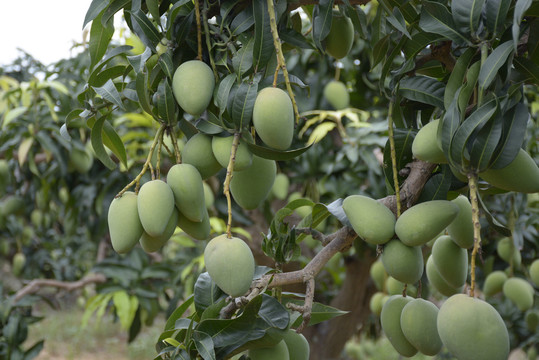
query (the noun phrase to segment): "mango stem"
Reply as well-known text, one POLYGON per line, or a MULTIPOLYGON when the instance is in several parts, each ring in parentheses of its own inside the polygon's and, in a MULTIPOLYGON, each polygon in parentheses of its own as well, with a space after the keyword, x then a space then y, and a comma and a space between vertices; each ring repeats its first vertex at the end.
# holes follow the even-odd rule
POLYGON ((240 138, 240 132, 235 132, 233 142, 231 148, 229 163, 228 163, 226 175, 224 183, 224 188, 223 192, 227 200, 227 208, 228 216, 226 229, 226 233, 228 238, 232 238, 231 230, 232 222, 232 204, 230 190, 230 183, 233 176, 233 170, 240 138))
POLYGON ((470 198, 472 209, 473 235, 474 233, 474 244, 471 256, 471 275, 470 296, 474 298, 475 291, 476 279, 475 275, 476 265, 476 256, 480 248, 481 244, 480 230, 479 213, 479 208, 477 192, 478 190, 477 185, 478 183, 477 174, 473 172, 469 172, 467 176, 468 176, 468 181, 470 193, 470 198))
POLYGON ((393 124, 392 114, 393 106, 393 99, 390 103, 388 114, 388 134, 389 138, 392 169, 394 186, 395 190, 396 199, 397 215, 397 219, 401 214, 401 208, 400 189, 398 179, 397 165, 395 145, 394 137, 393 124))
POLYGON ((202 61, 202 37, 201 33, 202 33, 201 29, 200 8, 199 0, 194 0, 195 9, 195 13, 197 28, 197 41, 198 57, 197 55, 198 60, 202 61))

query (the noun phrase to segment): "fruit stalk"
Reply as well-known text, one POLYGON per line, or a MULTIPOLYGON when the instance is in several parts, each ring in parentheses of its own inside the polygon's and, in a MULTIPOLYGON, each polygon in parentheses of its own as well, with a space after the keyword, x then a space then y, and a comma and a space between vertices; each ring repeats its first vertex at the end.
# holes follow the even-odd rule
POLYGON ((181 155, 177 142, 177 137, 175 132, 171 128, 170 134, 172 142, 174 149, 174 154, 176 159, 176 163, 179 164, 181 164, 181 155))
POLYGON ((208 10, 206 1, 204 1, 203 10, 202 12, 204 29, 206 44, 211 67, 213 71, 216 81, 220 80, 219 79, 219 75, 218 75, 214 59, 212 55, 211 48, 212 47, 210 39, 210 32, 208 24, 208 19, 207 14, 208 10))
POLYGON ((401 212, 400 189, 398 179, 396 155, 393 127, 392 111, 393 107, 393 100, 389 104, 388 119, 388 131, 390 146, 391 161, 392 165, 393 179, 395 191, 396 199, 397 214, 397 218, 400 216, 401 212))
POLYGON ((477 193, 477 182, 478 178, 476 173, 470 172, 468 175, 468 181, 470 192, 470 197, 472 209, 472 216, 474 239, 474 244, 471 256, 471 275, 470 296, 474 298, 475 287, 476 283, 475 279, 476 257, 480 247, 481 243, 480 232, 479 211, 479 207, 477 193))
POLYGON ((223 192, 227 200, 227 208, 228 216, 226 230, 227 238, 232 238, 231 230, 232 222, 232 206, 230 190, 230 183, 233 175, 233 171, 237 149, 239 144, 240 137, 240 133, 236 132, 232 143, 230 155, 230 159, 227 168, 226 177, 224 183, 224 188, 223 192))
MULTIPOLYGON (((287 90, 293 105, 295 119, 296 123, 299 121, 299 112, 291 86, 288 73, 286 66, 286 62, 283 55, 282 48, 278 33, 273 0, 267 0, 268 10, 269 14, 271 31, 272 35, 277 58, 278 64, 277 69, 280 68, 282 69, 285 80, 287 90)), ((275 74, 274 83, 275 88, 278 71, 276 70, 275 74)))
POLYGON ((201 24, 201 20, 200 7, 199 0, 194 0, 197 29, 197 46, 198 54, 197 59, 202 61, 202 45, 201 24))

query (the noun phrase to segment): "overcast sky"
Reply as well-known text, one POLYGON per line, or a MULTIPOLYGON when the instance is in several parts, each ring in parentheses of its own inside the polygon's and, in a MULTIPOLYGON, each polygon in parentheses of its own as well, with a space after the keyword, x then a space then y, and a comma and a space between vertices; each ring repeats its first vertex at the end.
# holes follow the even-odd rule
POLYGON ((18 55, 17 48, 21 48, 46 65, 56 61, 70 56, 70 49, 74 41, 82 42, 82 26, 86 12, 92 0, 28 0, 24 1, 0 0, 0 66, 11 63, 18 55))

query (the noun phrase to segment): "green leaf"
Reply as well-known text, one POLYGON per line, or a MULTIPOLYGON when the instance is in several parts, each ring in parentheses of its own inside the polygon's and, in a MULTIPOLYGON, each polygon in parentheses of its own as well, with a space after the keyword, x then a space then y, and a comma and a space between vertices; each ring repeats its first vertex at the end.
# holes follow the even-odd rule
POLYGON ((515 57, 513 60, 513 64, 515 68, 520 74, 524 76, 526 82, 534 84, 539 86, 539 65, 535 62, 527 58, 521 57, 515 57))
POLYGON ((289 313, 287 310, 278 300, 271 296, 262 293, 262 303, 258 315, 261 318, 271 327, 283 330, 287 328, 289 323, 289 313))
POLYGON ((487 221, 492 228, 496 231, 503 236, 511 237, 512 233, 510 229, 503 225, 493 216, 485 205, 479 193, 478 196, 478 201, 483 214, 487 220, 487 221))
POLYGON ((371 69, 372 69, 383 60, 386 58, 389 47, 389 45, 391 41, 391 34, 387 34, 376 42, 373 47, 371 65, 371 69))
POLYGON ((480 91, 484 91, 492 82, 498 73, 499 69, 505 64, 507 60, 514 50, 511 41, 507 41, 497 46, 493 51, 487 58, 481 67, 478 80, 480 91))
POLYGON ((164 328, 165 330, 169 330, 173 329, 176 321, 182 317, 189 307, 194 301, 194 295, 192 295, 186 299, 170 316, 167 320, 164 328))
POLYGON ((2 123, 2 127, 3 129, 10 123, 17 118, 25 113, 28 109, 26 106, 20 106, 22 107, 18 107, 7 110, 4 114, 4 118, 2 123))
POLYGON ((361 39, 367 39, 368 30, 367 29, 367 25, 368 21, 365 13, 360 6, 346 6, 346 12, 348 16, 351 20, 354 26, 355 31, 357 31, 361 39))
POLYGON ((443 39, 443 36, 433 33, 429 33, 421 31, 413 35, 411 39, 406 42, 403 48, 403 51, 407 58, 412 58, 427 47, 431 43, 437 42, 443 39))
POLYGON ((125 148, 123 143, 121 139, 113 127, 109 122, 105 122, 103 129, 103 141, 104 145, 108 147, 116 156, 127 169, 127 157, 125 148))
POLYGON ((102 24, 107 24, 110 19, 114 17, 114 16, 118 11, 127 7, 127 5, 131 3, 131 0, 113 0, 104 12, 102 19, 102 24))
POLYGON ((252 68, 253 64, 253 54, 254 40, 251 36, 246 44, 238 51, 234 55, 232 59, 232 64, 235 71, 240 77, 252 68))
POLYGON ((332 12, 334 0, 320 0, 318 4, 314 7, 313 15, 312 28, 313 38, 315 45, 318 49, 323 50, 322 42, 327 36, 331 28, 332 18, 332 12))
POLYGON ((218 89, 215 98, 214 96, 214 101, 215 105, 219 108, 219 117, 225 112, 230 92, 234 83, 236 78, 236 74, 230 74, 223 78, 222 78, 217 88, 218 89))
MULTIPOLYGON (((413 160, 412 147, 412 143, 418 130, 412 129, 404 129, 396 128, 394 131, 394 138, 396 158, 397 172, 398 173, 400 169, 404 168, 407 164, 413 160)), ((390 149, 390 144, 388 139, 384 148, 384 152, 383 163, 384 163, 383 170, 388 184, 394 189, 393 173, 390 149)), ((405 179, 399 176, 398 176, 400 184, 405 179)))
POLYGON ((231 30, 233 35, 237 35, 244 32, 250 28, 255 23, 255 19, 253 15, 253 7, 247 7, 237 15, 233 20, 230 26, 230 30, 231 30))
POLYGON ((451 0, 451 11, 455 25, 459 32, 463 34, 467 34, 476 35, 479 27, 481 15, 485 0, 451 0))
POLYGON ((121 97, 113 81, 109 79, 102 87, 92 87, 96 92, 99 95, 104 99, 116 105, 122 109, 124 109, 122 102, 121 97))
POLYGON ((173 95, 172 89, 169 84, 167 78, 164 78, 160 83, 158 87, 157 94, 157 105, 159 116, 170 125, 174 124, 176 120, 176 103, 175 99, 173 95))
POLYGON ((473 56, 476 52, 474 48, 468 48, 458 59, 454 67, 448 80, 445 88, 444 97, 444 105, 447 110, 455 97, 456 92, 460 88, 464 81, 467 70, 473 56))
POLYGON ((91 59, 90 68, 93 68, 103 57, 108 47, 113 35, 114 31, 114 25, 112 21, 103 26, 101 22, 101 18, 102 14, 96 17, 91 26, 89 44, 89 50, 91 59))
POLYGON ((205 273, 200 274, 195 284, 194 293, 194 298, 195 308, 198 314, 202 314, 205 309, 213 304, 217 303, 222 297, 226 296, 223 292, 212 280, 208 273, 204 272, 205 273))
POLYGON ((494 37, 503 33, 508 12, 511 4, 511 0, 486 0, 486 25, 489 31, 492 35, 494 37))
POLYGON ((136 74, 144 70, 146 61, 151 57, 152 53, 151 49, 148 47, 146 47, 143 53, 139 55, 129 56, 127 56, 127 60, 131 65, 133 69, 136 74))
POLYGON ((479 172, 481 172, 487 169, 496 148, 501 137, 503 122, 503 118, 499 113, 497 116, 493 116, 481 129, 478 133, 473 143, 470 153, 470 165, 479 172))
POLYGON ((435 200, 447 200, 447 195, 450 189, 452 180, 452 175, 450 169, 447 167, 442 167, 442 171, 435 174, 429 178, 425 185, 417 202, 418 203, 435 200))
POLYGON ((268 9, 267 5, 267 1, 253 1, 253 10, 255 30, 253 50, 253 63, 255 72, 265 67, 274 51, 273 39, 270 26, 268 9))
MULTIPOLYGON (((322 322, 333 319, 333 318, 344 315, 349 313, 349 311, 343 311, 333 307, 316 302, 314 302, 312 307, 311 318, 308 325, 309 326, 315 325, 322 322)), ((300 316, 291 327, 296 327, 300 325, 303 320, 303 316, 300 316)), ((299 305, 303 305, 303 301, 293 299, 286 301, 299 305)))
POLYGON ((277 150, 270 148, 254 144, 246 141, 247 146, 248 144, 249 150, 255 155, 267 159, 279 161, 287 161, 299 156, 310 148, 313 145, 311 144, 301 148, 291 150, 283 151, 277 150))
POLYGON ((160 17, 159 6, 159 1, 157 0, 145 0, 149 12, 152 16, 152 17, 155 21, 159 21, 160 17))
POLYGON ((205 360, 215 360, 216 358, 212 337, 205 333, 200 331, 195 330, 193 334, 193 339, 197 350, 200 356, 205 360))
POLYGON ((123 75, 128 67, 127 65, 115 65, 117 66, 110 67, 98 73, 94 71, 88 80, 88 85, 93 86, 98 86, 96 87, 102 86, 109 80, 114 79, 118 77, 123 75))
POLYGON ((125 330, 129 329, 134 319, 136 312, 138 308, 138 298, 135 296, 129 296, 127 292, 123 290, 121 290, 113 293, 112 299, 119 319, 122 327, 125 330))
POLYGON ((158 60, 159 65, 163 71, 164 74, 170 79, 172 79, 176 69, 175 70, 171 54, 167 51, 160 56, 158 60))
POLYGON ((470 44, 470 39, 460 33, 455 26, 452 15, 446 7, 442 4, 430 1, 423 1, 419 25, 424 31, 439 34, 444 36, 448 39, 460 44, 470 44))
POLYGON ((139 72, 136 77, 136 91, 140 105, 145 112, 152 115, 152 108, 150 104, 150 100, 149 96, 147 83, 148 79, 148 74, 144 72, 139 72))
POLYGON ((102 132, 103 132, 104 123, 106 120, 104 116, 103 116, 96 120, 92 128, 91 133, 91 143, 97 158, 108 168, 112 170, 116 168, 116 164, 114 162, 107 153, 104 147, 103 142, 102 132))
POLYGON ((146 46, 151 48, 155 53, 157 44, 159 43, 162 37, 157 29, 153 24, 147 17, 143 11, 139 9, 139 10, 132 12, 126 12, 131 14, 133 28, 134 32, 141 40, 146 46))
POLYGON ((52 138, 50 132, 43 130, 39 130, 35 136, 35 137, 39 142, 44 149, 49 152, 53 154, 54 158, 57 159, 62 174, 65 174, 67 171, 66 163, 62 159, 62 155, 60 150, 58 146, 61 138, 57 139, 53 136, 52 138))
POLYGON ((235 124, 237 129, 241 129, 244 126, 248 126, 251 121, 255 100, 257 96, 258 88, 258 82, 242 82, 237 88, 233 95, 231 106, 229 112, 235 124))
POLYGON ((444 94, 445 88, 444 84, 437 80, 436 79, 424 76, 415 76, 413 77, 406 78, 400 81, 399 92, 402 96, 411 100, 435 106, 444 109, 444 94))
POLYGON ((461 89, 458 89, 453 99, 444 115, 441 120, 438 130, 437 138, 439 139, 441 147, 447 159, 451 159, 450 158, 449 154, 451 146, 451 141, 453 137, 459 126, 460 122, 461 115, 459 111, 458 102, 458 98, 460 94, 461 89))
POLYGON ((398 7, 394 7, 392 14, 388 14, 388 16, 386 16, 386 20, 392 25, 396 28, 395 29, 399 31, 408 38, 411 39, 411 35, 409 33, 407 29, 406 22, 403 16, 398 7))
POLYGON ((513 48, 516 52, 520 34, 520 25, 524 15, 525 11, 532 5, 532 0, 517 0, 514 8, 513 19, 512 31, 513 43, 513 48))
POLYGON ((109 4, 109 0, 92 0, 92 2, 89 7, 86 13, 85 18, 83 22, 82 29, 91 21, 97 18, 101 13, 109 4))
POLYGON ((467 107, 471 96, 475 90, 479 74, 481 69, 481 65, 479 60, 471 65, 467 72, 466 79, 466 84, 462 86, 460 93, 458 97, 458 102, 459 110, 463 117, 466 112, 467 107))

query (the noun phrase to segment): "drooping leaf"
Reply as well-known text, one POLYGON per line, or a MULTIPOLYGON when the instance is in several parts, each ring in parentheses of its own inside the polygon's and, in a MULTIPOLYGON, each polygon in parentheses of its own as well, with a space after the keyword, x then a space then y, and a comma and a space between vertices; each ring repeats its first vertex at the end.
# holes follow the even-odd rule
POLYGON ((176 120, 176 102, 170 85, 167 78, 164 78, 160 83, 157 90, 157 105, 159 116, 165 121, 169 124, 174 124, 176 120))
POLYGON ((244 43, 243 46, 240 50, 236 52, 232 58, 232 64, 235 72, 241 76, 243 75, 253 67, 253 55, 254 39, 250 37, 248 41, 245 45, 244 43))
POLYGON ((459 32, 455 24, 452 16, 448 9, 443 4, 431 1, 423 1, 419 25, 424 31, 439 34, 444 36, 448 39, 460 44, 469 44, 471 40, 459 32))
POLYGON ((532 0, 517 0, 514 8, 513 19, 512 31, 513 43, 513 48, 516 52, 519 40, 520 34, 520 25, 523 18, 524 14, 528 8, 532 5, 532 0))
POLYGON ((215 360, 216 358, 212 337, 205 333, 200 331, 195 330, 193 334, 193 339, 197 350, 200 356, 205 360, 215 360))
POLYGON ((257 96, 258 88, 258 83, 253 81, 254 82, 242 82, 234 93, 231 105, 229 112, 237 128, 240 129, 244 126, 248 126, 251 121, 255 100, 257 96))
POLYGON ((477 32, 479 27, 480 19, 485 0, 451 0, 451 11, 456 28, 463 34, 468 34, 475 35, 477 32))
MULTIPOLYGON (((318 302, 314 302, 312 307, 311 318, 308 325, 309 326, 315 325, 324 321, 330 320, 336 317, 344 315, 348 313, 348 311, 343 311, 327 305, 318 302)), ((300 325, 303 320, 303 316, 299 316, 291 327, 296 327, 300 325)), ((302 301, 292 299, 287 302, 294 303, 298 305, 303 305, 302 301)))
POLYGON ((90 68, 93 68, 103 57, 107 49, 114 32, 114 25, 112 21, 111 21, 104 26, 101 22, 102 13, 96 17, 92 23, 90 32, 89 49, 91 61, 90 68))
POLYGON ((503 33, 505 21, 511 4, 511 0, 486 0, 486 25, 489 31, 494 37, 503 33))
POLYGON ((484 203, 480 194, 477 194, 478 198, 478 201, 481 209, 490 226, 500 234, 503 236, 511 237, 513 235, 512 234, 511 230, 499 222, 490 212, 484 203))
POLYGON ((450 169, 447 167, 442 167, 442 171, 435 174, 429 178, 425 185, 417 202, 418 203, 435 200, 447 200, 447 194, 450 189, 452 180, 452 175, 450 169))
POLYGON ((104 99, 116 105, 122 109, 124 109, 121 98, 120 94, 117 89, 113 81, 109 79, 102 87, 93 87, 97 94, 101 96, 104 99))
POLYGON ((521 57, 517 57, 513 59, 513 64, 515 68, 520 74, 524 76, 526 82, 534 84, 539 86, 539 65, 535 62, 527 58, 521 57))
POLYGON ((399 92, 402 96, 411 100, 435 106, 444 109, 444 94, 445 88, 444 84, 437 80, 436 79, 424 76, 416 76, 402 79, 399 86, 399 92))
MULTIPOLYGON (((397 173, 409 163, 413 160, 412 147, 412 143, 418 130, 396 128, 394 131, 394 137, 396 161, 397 173)), ((394 187, 393 173, 389 139, 384 148, 384 155, 383 159, 384 164, 383 168, 387 184, 388 182, 393 190, 394 187)), ((399 174, 398 178, 400 184, 404 179, 399 174)))
POLYGON ((354 26, 355 31, 357 31, 361 39, 367 39, 367 17, 364 11, 358 6, 346 6, 346 12, 348 16, 351 20, 354 26))
POLYGON ((118 11, 127 7, 127 5, 131 3, 131 0, 113 0, 103 13, 102 22, 104 24, 108 23, 109 20, 114 17, 114 16, 118 11))
POLYGON ((126 71, 129 66, 123 65, 115 65, 117 66, 110 67, 98 73, 94 71, 88 80, 88 85, 93 86, 99 87, 102 86, 109 80, 111 80, 123 75, 126 71))
POLYGON ((150 100, 149 96, 147 83, 148 81, 148 74, 145 72, 139 72, 136 77, 136 91, 138 98, 140 104, 143 110, 149 114, 153 113, 152 112, 152 108, 150 104, 150 100))
POLYGON ((468 67, 473 56, 475 52, 475 48, 468 48, 457 60, 449 78, 446 85, 444 95, 444 105, 447 110, 453 100, 458 89, 462 86, 468 67))
POLYGON ((253 13, 253 8, 248 6, 235 17, 232 22, 230 26, 232 33, 236 35, 241 33, 247 30, 255 23, 255 19, 253 13))
POLYGON ((146 46, 151 48, 155 53, 157 44, 159 44, 162 36, 160 34, 158 30, 148 18, 144 12, 140 9, 130 12, 134 32, 146 46))
POLYGON ((102 12, 109 4, 109 0, 92 0, 92 2, 89 7, 86 13, 85 18, 83 22, 82 29, 91 21, 97 18, 102 12))
POLYGON ((193 302, 194 300, 194 295, 192 295, 186 299, 169 317, 166 322, 164 329, 166 330, 170 330, 174 328, 174 325, 176 321, 182 317, 185 312, 193 302))
POLYGON ((194 290, 194 298, 195 308, 198 314, 202 314, 205 309, 213 304, 218 302, 222 297, 226 296, 223 292, 212 280, 208 273, 204 271, 197 279, 194 290))
POLYGON ((230 74, 223 78, 222 78, 217 88, 218 89, 215 98, 214 96, 214 101, 215 105, 219 108, 219 114, 220 116, 225 112, 231 88, 234 84, 236 78, 236 74, 230 74))
POLYGON ((332 18, 332 12, 334 0, 320 0, 318 4, 315 7, 313 13, 313 19, 312 26, 313 38, 315 45, 318 49, 323 50, 322 42, 327 36, 331 28, 332 18))
POLYGON ((398 7, 395 7, 392 13, 388 14, 386 18, 386 20, 405 36, 411 40, 411 36, 407 28, 406 22, 403 16, 398 7))
POLYGON ((493 51, 487 58, 481 67, 479 74, 478 83, 480 91, 484 91, 492 82, 498 73, 499 70, 508 59, 513 52, 513 47, 511 41, 507 41, 497 46, 493 51))
POLYGON ((103 128, 103 144, 109 148, 112 151, 125 167, 127 167, 127 157, 125 148, 123 143, 120 137, 117 133, 114 128, 110 123, 105 121, 103 128))
POLYGON ((149 47, 146 47, 143 53, 139 55, 129 56, 127 56, 127 60, 131 65, 136 74, 144 70, 146 61, 151 57, 152 53, 149 47))
POLYGON ((103 140, 102 132, 103 132, 104 123, 106 120, 105 116, 101 116, 101 117, 97 119, 93 125, 91 132, 91 143, 97 158, 108 168, 112 170, 116 168, 116 164, 114 162, 107 153, 104 147, 103 140))
POLYGON ((270 26, 268 9, 267 5, 267 1, 253 1, 253 14, 255 23, 255 29, 254 44, 252 49, 253 53, 253 64, 255 72, 264 67, 268 62, 274 51, 273 39, 270 26))
POLYGON ((487 169, 496 148, 501 137, 502 132, 503 120, 502 116, 499 114, 493 117, 481 128, 476 137, 470 152, 470 165, 479 172, 483 171, 487 169))
POLYGON ((461 90, 458 96, 458 107, 462 117, 466 114, 468 104, 472 95, 476 88, 476 85, 481 68, 480 60, 471 65, 468 70, 466 76, 466 82, 461 88, 461 90))
POLYGON ((277 150, 263 146, 248 142, 245 143, 248 145, 249 149, 254 155, 267 159, 279 161, 287 161, 299 156, 310 148, 313 145, 311 144, 301 148, 283 151, 277 150))

